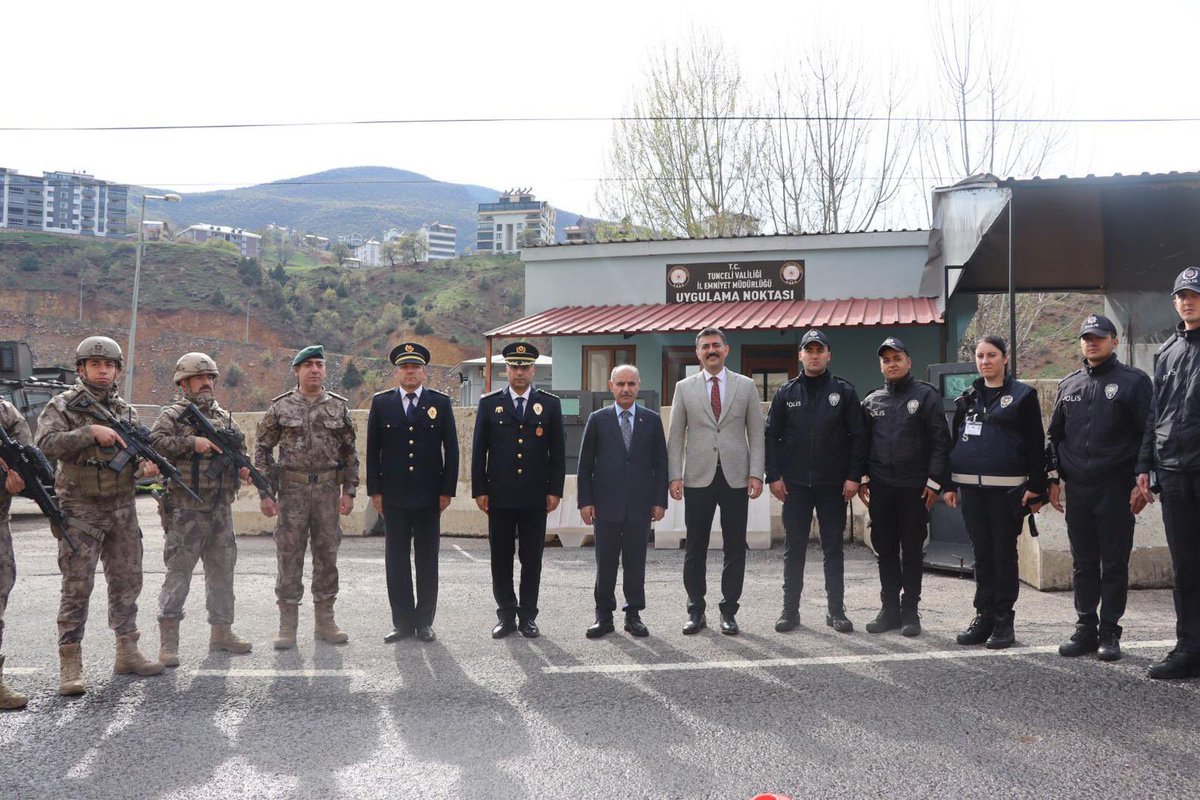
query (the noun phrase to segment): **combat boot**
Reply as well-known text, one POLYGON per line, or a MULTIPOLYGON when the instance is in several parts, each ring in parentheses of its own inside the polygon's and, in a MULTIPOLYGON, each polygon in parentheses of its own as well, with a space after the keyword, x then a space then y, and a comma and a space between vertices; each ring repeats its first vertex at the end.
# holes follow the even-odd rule
POLYGON ((116 636, 116 657, 113 670, 115 674, 136 674, 142 677, 156 675, 162 672, 163 666, 160 662, 147 660, 140 652, 137 645, 140 635, 138 631, 116 636))
POLYGON ((7 710, 14 710, 24 708, 27 704, 28 700, 27 696, 12 689, 6 685, 3 676, 3 669, 5 657, 0 654, 0 709, 7 710))
POLYGON ((84 694, 86 690, 86 684, 83 676, 81 643, 72 643, 59 646, 60 668, 60 685, 59 694, 65 696, 72 696, 84 694))
POLYGON ((333 600, 328 600, 314 603, 315 625, 315 638, 334 644, 343 644, 348 642, 349 636, 337 626, 333 611, 333 600))
POLYGON ((956 636, 956 640, 959 645, 969 646, 983 644, 991 637, 994 629, 994 619, 992 613, 980 611, 971 621, 966 630, 956 636))
POLYGON ((1096 626, 1080 623, 1075 626, 1075 630, 1068 641, 1059 646, 1058 651, 1060 656, 1071 658, 1079 657, 1097 651, 1099 644, 1096 626))
POLYGON ((212 624, 209 647, 210 652, 224 651, 236 654, 250 653, 252 647, 251 643, 243 639, 233 632, 230 624, 212 624))
POLYGON ((164 619, 159 621, 160 635, 160 647, 159 662, 166 667, 176 667, 180 663, 178 654, 179 640, 179 619, 164 619))
POLYGON ((279 650, 293 649, 296 645, 296 638, 298 623, 298 606, 294 604, 279 603, 280 619, 278 634, 273 643, 274 649, 279 650))
POLYGON ((994 612, 994 623, 993 631, 984 644, 987 649, 1004 649, 1012 646, 1015 642, 1014 620, 1016 616, 1012 610, 1007 612, 994 612))

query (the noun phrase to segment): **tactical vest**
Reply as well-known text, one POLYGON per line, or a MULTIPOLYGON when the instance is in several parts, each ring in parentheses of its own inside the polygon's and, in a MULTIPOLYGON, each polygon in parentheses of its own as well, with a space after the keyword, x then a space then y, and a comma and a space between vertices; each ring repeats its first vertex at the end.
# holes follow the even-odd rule
POLYGON ((77 484, 84 497, 112 497, 124 494, 133 495, 136 482, 135 474, 137 462, 131 461, 119 473, 108 468, 108 462, 116 456, 119 451, 116 447, 103 447, 92 445, 81 451, 74 463, 64 461, 59 463, 59 468, 67 479, 77 484))
POLYGON ((1009 377, 989 407, 985 407, 983 401, 983 379, 978 379, 973 387, 955 402, 965 403, 965 412, 954 431, 955 438, 950 456, 951 471, 955 481, 966 485, 1015 486, 1026 482, 1028 461, 1021 429, 1020 406, 1033 389, 1009 377), (979 434, 968 434, 968 425, 980 423, 979 434), (980 481, 979 478, 998 478, 994 481, 980 481))

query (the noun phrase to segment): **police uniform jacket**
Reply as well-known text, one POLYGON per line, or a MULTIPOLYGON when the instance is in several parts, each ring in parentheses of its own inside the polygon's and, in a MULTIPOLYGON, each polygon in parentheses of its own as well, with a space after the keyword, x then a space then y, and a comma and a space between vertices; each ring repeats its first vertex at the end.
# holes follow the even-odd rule
POLYGON ((524 421, 518 419, 510 391, 506 388, 483 396, 478 406, 473 438, 472 467, 472 497, 488 496, 490 508, 544 508, 548 494, 562 498, 565 479, 565 442, 560 399, 556 395, 533 388, 526 404, 524 421))
POLYGON ((1044 445, 1045 438, 1038 395, 1032 387, 1006 376, 1003 386, 985 392, 984 380, 979 377, 955 402, 954 445, 950 455, 951 478, 954 485, 996 487, 1027 485, 1028 489, 1037 493, 1045 492, 1047 479, 1044 445))
POLYGON ((886 382, 884 386, 873 391, 863 402, 868 433, 867 476, 873 481, 899 488, 929 488, 939 493, 947 480, 950 437, 942 407, 942 396, 932 384, 914 379, 911 373, 895 382, 886 382))
POLYGON ((788 486, 842 486, 846 480, 859 481, 866 470, 867 448, 867 430, 860 401, 853 384, 826 371, 816 378, 802 375, 786 383, 776 392, 769 409, 765 428, 766 480, 770 483, 782 478, 788 486))
POLYGON ((1149 376, 1141 370, 1121 363, 1115 355, 1093 367, 1085 361, 1084 366, 1066 377, 1059 385, 1048 431, 1047 462, 1052 474, 1069 481, 1096 483, 1117 475, 1134 476, 1152 399, 1152 385, 1149 376))
POLYGON ((372 398, 367 424, 366 469, 368 495, 381 495, 384 506, 404 508, 438 507, 440 496, 455 496, 459 469, 459 447, 451 400, 446 394, 424 387, 420 392, 412 420, 406 415, 403 389, 398 388, 376 393, 372 398))
POLYGON ((1200 330, 1186 331, 1181 322, 1173 338, 1164 343, 1155 357, 1153 403, 1137 469, 1138 473, 1158 469, 1173 471, 1200 471, 1200 330))

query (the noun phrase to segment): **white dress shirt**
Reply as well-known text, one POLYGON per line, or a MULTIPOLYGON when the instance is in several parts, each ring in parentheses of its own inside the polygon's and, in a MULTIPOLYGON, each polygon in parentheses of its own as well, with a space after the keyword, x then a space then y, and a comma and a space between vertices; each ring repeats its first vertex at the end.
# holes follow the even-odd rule
POLYGON ((410 410, 410 405, 414 406, 419 405, 420 396, 423 390, 423 386, 420 386, 411 392, 406 391, 402 388, 398 389, 403 398, 403 405, 405 413, 408 414, 410 410), (417 395, 414 399, 409 400, 407 396, 409 393, 417 395))

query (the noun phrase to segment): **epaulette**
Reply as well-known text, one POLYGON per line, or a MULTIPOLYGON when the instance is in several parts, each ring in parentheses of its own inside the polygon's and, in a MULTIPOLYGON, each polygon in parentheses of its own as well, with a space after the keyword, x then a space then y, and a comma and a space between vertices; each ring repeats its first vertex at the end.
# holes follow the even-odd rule
POLYGON ((289 390, 271 399, 272 403, 276 402, 282 399, 292 393, 292 390, 289 390))
POLYGON ((345 397, 333 392, 327 392, 328 396, 335 398, 344 402, 348 404, 350 401, 345 397))
POLYGON ((538 392, 552 398, 557 399, 562 399, 557 395, 542 389, 537 389, 538 392))
POLYGON ((438 395, 445 397, 449 397, 448 393, 443 392, 439 390, 428 387, 425 387, 423 391, 433 394, 438 395))
POLYGON ((497 389, 482 395, 481 394, 481 399, 485 397, 491 397, 500 394, 507 390, 504 388, 500 388, 502 389, 497 389))
POLYGON ((376 392, 371 396, 376 397, 396 391, 394 387, 390 388, 376 392))

